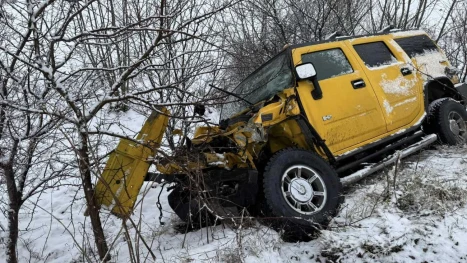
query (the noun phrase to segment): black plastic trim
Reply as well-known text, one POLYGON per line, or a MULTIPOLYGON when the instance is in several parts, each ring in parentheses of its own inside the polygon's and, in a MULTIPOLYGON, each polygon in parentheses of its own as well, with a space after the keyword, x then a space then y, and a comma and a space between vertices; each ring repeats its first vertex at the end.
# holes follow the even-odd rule
POLYGON ((467 83, 460 83, 462 84, 458 84, 455 88, 461 95, 462 97, 463 95, 464 100, 467 99, 467 83))
MULTIPOLYGON (((467 101, 467 96, 464 95, 457 89, 449 78, 445 76, 441 76, 443 77, 438 77, 433 79, 429 81, 425 84, 424 89, 425 96, 427 96, 426 92, 429 91, 428 87, 433 84, 442 86, 443 90, 448 92, 447 96, 449 96, 456 100, 460 101, 464 105, 467 101), (453 94, 449 94, 450 91, 453 94)), ((438 99, 443 97, 436 97, 432 100, 438 99)), ((446 97, 446 94, 443 95, 446 97)))
POLYGON ((351 81, 351 83, 354 89, 366 88, 366 84, 362 78, 359 79, 351 81))
POLYGON ((388 144, 389 142, 398 140, 402 137, 404 137, 408 134, 412 132, 416 131, 421 128, 421 124, 420 124, 418 125, 417 125, 407 129, 404 133, 399 134, 391 135, 380 140, 364 146, 354 151, 350 154, 346 155, 341 155, 336 157, 336 161, 339 162, 354 156, 357 154, 362 153, 376 147, 381 146, 385 144, 388 144))
POLYGON ((390 144, 382 149, 375 152, 357 160, 339 167, 339 168, 335 170, 339 173, 345 172, 345 171, 356 167, 362 164, 363 163, 377 158, 383 154, 396 149, 401 146, 408 143, 421 138, 424 134, 424 133, 420 131, 421 132, 417 132, 410 136, 406 137, 391 144, 390 144))
MULTIPOLYGON (((336 160, 334 156, 327 146, 325 142, 314 128, 309 122, 300 99, 300 97, 296 88, 295 89, 297 96, 297 102, 300 109, 301 115, 298 116, 298 122, 300 126, 303 125, 308 129, 311 133, 312 138, 307 139, 307 143, 309 139, 311 140, 318 146, 322 149, 328 159, 329 163, 334 166, 336 162, 336 160)), ((306 129, 300 127, 306 136, 307 134, 306 129)), ((315 145, 309 145, 311 149, 315 145)))

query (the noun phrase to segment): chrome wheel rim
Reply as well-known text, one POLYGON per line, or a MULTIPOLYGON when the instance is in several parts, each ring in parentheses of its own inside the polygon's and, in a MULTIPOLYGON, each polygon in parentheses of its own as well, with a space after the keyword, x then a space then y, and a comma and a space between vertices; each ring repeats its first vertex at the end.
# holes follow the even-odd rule
POLYGON ((327 195, 326 187, 321 175, 315 170, 309 167, 302 165, 295 165, 285 171, 282 177, 281 184, 281 188, 283 196, 289 206, 300 214, 310 215, 321 211, 326 203, 327 195))
POLYGON ((460 143, 465 143, 467 140, 467 124, 466 122, 459 113, 453 111, 448 114, 449 126, 451 131, 455 137, 457 142, 460 143))

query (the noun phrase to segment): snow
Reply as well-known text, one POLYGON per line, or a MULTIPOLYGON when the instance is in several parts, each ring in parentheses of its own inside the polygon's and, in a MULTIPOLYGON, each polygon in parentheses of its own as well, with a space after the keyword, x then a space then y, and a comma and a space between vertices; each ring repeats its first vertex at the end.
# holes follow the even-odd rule
POLYGON ((384 107, 387 114, 388 115, 392 113, 393 109, 393 108, 387 100, 384 100, 383 103, 383 107, 384 107))
POLYGON ((216 109, 211 107, 207 107, 209 108, 206 108, 206 111, 203 117, 208 121, 214 123, 219 123, 220 115, 219 111, 216 109))
POLYGON ((9 159, 9 157, 5 156, 1 156, 0 159, 0 165, 2 163, 6 163, 9 159))
POLYGON ((464 197, 449 196, 449 193, 458 194, 466 190, 467 182, 464 172, 467 166, 463 159, 467 152, 466 148, 454 148, 438 147, 437 149, 425 151, 408 159, 402 163, 403 170, 398 172, 395 187, 387 188, 388 180, 393 180, 395 169, 380 173, 384 178, 375 177, 359 186, 354 186, 346 196, 346 204, 335 221, 335 229, 324 234, 323 243, 344 262, 370 262, 375 260, 382 262, 465 262, 466 256, 467 238, 464 234, 467 226, 467 221, 464 216, 467 211, 464 197), (446 198, 438 198, 436 191, 447 194, 446 198))
POLYGON ((426 32, 422 30, 409 30, 407 31, 400 31, 391 33, 393 37, 400 38, 404 37, 408 37, 418 35, 426 35, 426 32))
MULTIPOLYGON (((338 215, 317 239, 308 242, 288 243, 281 240, 280 234, 254 220, 242 227, 232 227, 228 224, 203 228, 185 234, 178 231, 180 221, 168 205, 167 199, 168 191, 159 184, 144 183, 132 219, 142 234, 138 239, 136 229, 127 222, 132 245, 138 248, 142 258, 149 254, 141 241, 142 237, 148 243, 158 262, 334 262, 339 259, 343 262, 440 262, 465 262, 467 254, 467 217, 467 201, 463 194, 467 190, 466 163, 467 148, 438 146, 402 160, 396 174, 393 166, 347 188, 344 193, 346 200, 338 215), (161 213, 155 206, 161 190, 162 224, 158 220, 161 213), (391 183, 395 177, 397 184, 391 183)), ((70 184, 47 190, 32 200, 37 202, 38 208, 28 201, 19 213, 21 240, 18 244, 20 262, 86 262, 80 252, 80 247, 87 251, 94 246, 89 219, 83 215, 86 205, 78 180, 69 179, 65 182, 70 184)), ((109 244, 114 243, 112 251, 112 262, 130 262, 127 237, 123 236, 122 221, 106 211, 101 209, 102 220, 109 244)), ((105 116, 109 118, 119 118, 122 124, 109 127, 113 132, 129 133, 139 129, 142 123, 141 116, 131 110, 128 114, 105 116)), ((7 225, 5 216, 0 214, 0 225, 7 225)), ((0 243, 0 255, 5 253, 5 245, 0 243)), ((6 233, 0 231, 0 239, 6 240, 6 233)), ((0 256, 0 263, 6 259, 0 256)), ((153 262, 150 255, 147 262, 153 262)))
MULTIPOLYGON (((113 211, 111 210, 115 207, 116 203, 116 200, 114 199, 112 199, 112 201, 110 205, 109 206, 103 205, 102 204, 102 208, 107 210, 109 211, 113 211)), ((117 197, 120 197, 120 195, 123 189, 124 189, 125 183, 122 183, 115 193, 116 198, 117 197)), ((126 175, 128 174, 126 173, 125 173, 126 175)))
MULTIPOLYGON (((421 207, 416 203, 408 210, 396 201, 405 199, 415 187, 410 185, 415 182, 423 187, 435 186, 450 189, 456 184, 464 190, 467 185, 467 179, 462 171, 467 169, 467 164, 464 160, 467 149, 439 147, 437 149, 427 150, 404 161, 399 170, 397 189, 386 196, 387 176, 394 177, 394 169, 381 172, 359 185, 355 185, 347 190, 345 203, 337 218, 335 218, 328 229, 323 231, 320 237, 309 242, 287 243, 281 240, 278 233, 256 222, 251 227, 233 228, 219 226, 204 228, 186 234, 175 232, 174 227, 180 223, 169 207, 167 201, 168 192, 164 190, 161 196, 164 226, 158 222, 159 213, 154 204, 161 189, 161 185, 151 188, 151 183, 145 183, 140 195, 145 201, 138 206, 133 219, 137 222, 141 222, 141 233, 150 243, 156 256, 156 262, 226 262, 230 259, 235 260, 229 262, 324 262, 333 258, 341 258, 342 262, 406 262, 414 260, 420 262, 440 259, 444 262, 463 262, 466 256, 467 238, 464 233, 467 229, 467 220, 464 216, 467 212, 467 206, 453 201, 443 201, 427 199, 425 203, 420 200, 421 207), (433 201, 436 209, 430 208, 428 201, 433 201)), ((22 235, 36 255, 32 257, 34 262, 63 262, 78 261, 79 253, 68 232, 64 231, 64 226, 68 226, 75 235, 79 244, 83 242, 78 225, 86 220, 82 214, 85 200, 79 199, 73 202, 75 188, 62 187, 43 195, 38 205, 51 212, 57 219, 41 210, 37 210, 28 231, 22 235)), ((127 243, 121 233, 121 220, 102 212, 109 240, 116 240, 113 252, 113 262, 129 262, 127 243)), ((31 255, 20 242, 20 255, 23 262, 31 255)), ((427 193, 428 198, 435 198, 433 194, 427 193)), ((142 254, 146 251, 140 243, 142 254)), ((129 235, 134 237, 134 228, 129 235)), ((24 222, 21 229, 27 226, 24 222)))
POLYGON ((392 25, 388 25, 390 26, 387 26, 382 29, 376 32, 379 33, 384 33, 389 30, 391 30, 389 29, 393 26, 392 25))
POLYGON ((402 64, 404 62, 397 61, 397 59, 393 57, 391 57, 391 60, 385 63, 377 65, 378 66, 371 66, 367 64, 364 64, 371 70, 379 70, 394 66, 398 64, 402 64))
POLYGON ((417 69, 423 73, 422 76, 425 80, 442 76, 445 76, 445 70, 446 66, 441 64, 441 62, 446 62, 448 61, 445 55, 437 51, 425 51, 422 55, 417 55, 414 59, 418 68, 417 69))
POLYGON ((396 133, 390 135, 392 136, 401 134, 405 133, 407 129, 401 129, 396 132, 396 133))
POLYGON ((406 96, 411 94, 415 94, 417 88, 415 84, 417 83, 417 78, 411 78, 409 79, 401 75, 394 79, 388 79, 387 75, 388 74, 385 73, 381 74, 382 79, 379 84, 381 86, 385 93, 391 94, 402 95, 406 96))

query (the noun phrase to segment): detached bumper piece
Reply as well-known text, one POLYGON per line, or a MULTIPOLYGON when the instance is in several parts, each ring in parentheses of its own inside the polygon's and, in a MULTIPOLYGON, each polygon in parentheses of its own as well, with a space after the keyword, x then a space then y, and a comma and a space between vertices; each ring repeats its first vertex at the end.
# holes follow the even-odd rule
POLYGON ((111 213, 121 218, 128 218, 132 212, 141 187, 150 166, 148 158, 154 156, 155 150, 159 147, 167 125, 169 112, 165 108, 161 108, 161 113, 153 112, 144 125, 142 129, 136 138, 139 143, 124 139, 120 141, 115 151, 111 153, 102 174, 98 179, 95 189, 95 197, 98 205, 102 208, 111 211, 111 213))

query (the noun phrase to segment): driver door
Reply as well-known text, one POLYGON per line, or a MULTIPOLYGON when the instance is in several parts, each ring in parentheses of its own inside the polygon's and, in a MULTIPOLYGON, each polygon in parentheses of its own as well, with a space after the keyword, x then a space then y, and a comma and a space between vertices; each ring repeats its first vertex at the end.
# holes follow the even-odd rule
POLYGON ((323 98, 314 100, 311 93, 314 88, 312 82, 308 80, 299 80, 297 90, 308 120, 320 135, 334 155, 339 155, 351 150, 358 144, 387 132, 385 119, 374 91, 359 64, 351 54, 344 42, 341 41, 310 46, 300 47, 294 50, 292 54, 294 65, 310 62, 314 65, 317 74, 316 76, 322 90, 323 98))

